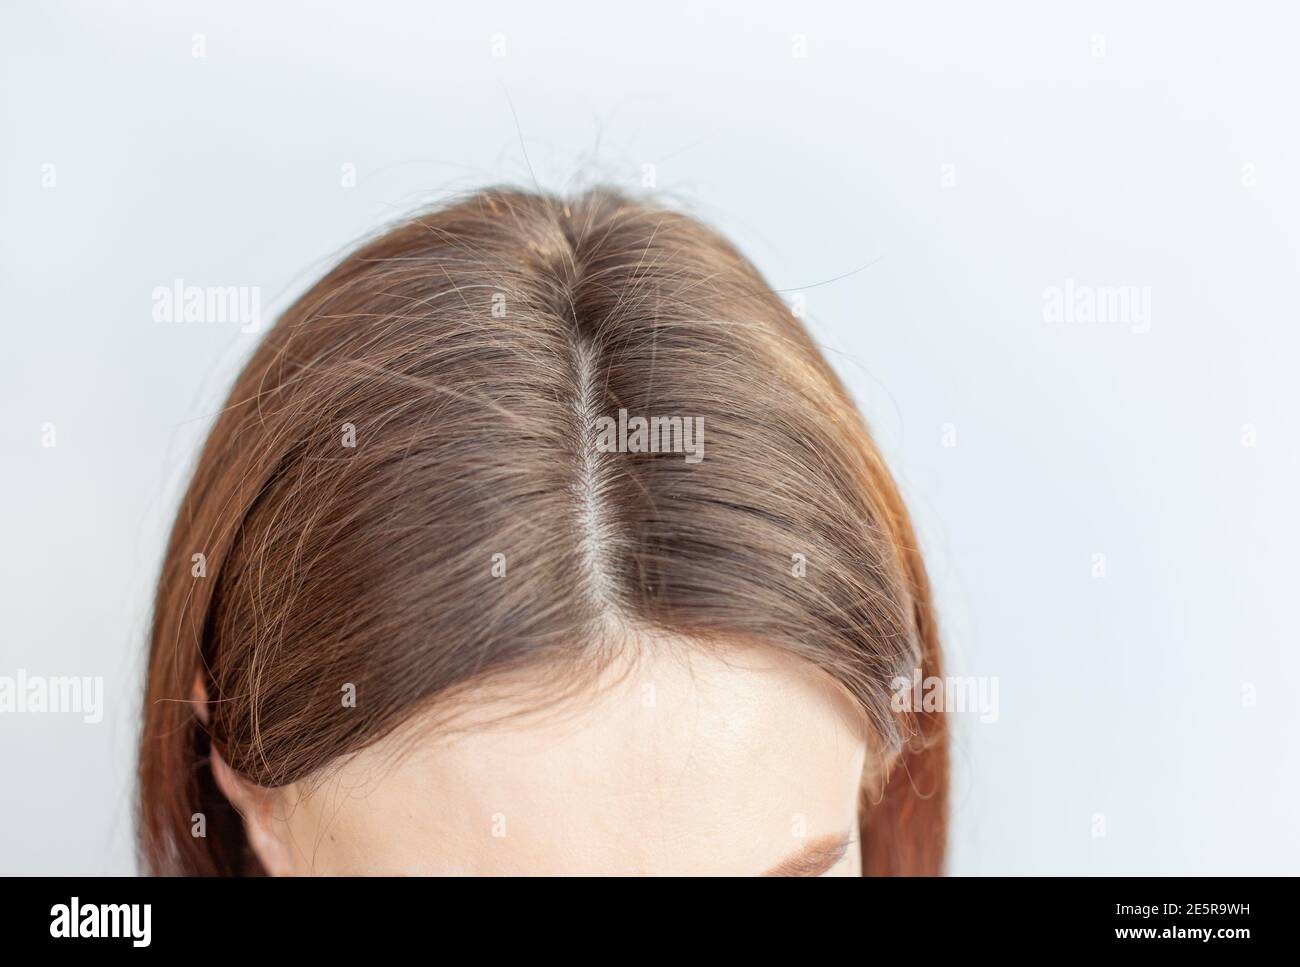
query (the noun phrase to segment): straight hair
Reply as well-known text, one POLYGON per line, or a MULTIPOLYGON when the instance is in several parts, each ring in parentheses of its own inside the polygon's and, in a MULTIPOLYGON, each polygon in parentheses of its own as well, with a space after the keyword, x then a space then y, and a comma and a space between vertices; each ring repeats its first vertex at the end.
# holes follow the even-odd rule
POLYGON ((139 759, 139 845, 144 867, 155 874, 257 874, 263 872, 209 766, 213 748, 244 779, 268 788, 299 781, 380 740, 469 684, 523 669, 575 682, 597 666, 611 638, 661 630, 700 643, 752 640, 799 656, 828 674, 852 699, 870 733, 875 767, 863 782, 860 849, 866 874, 935 874, 943 867, 947 795, 947 734, 942 714, 896 707, 891 682, 940 674, 940 649, 926 574, 900 494, 851 400, 800 322, 733 245, 693 218, 601 189, 571 199, 493 188, 399 224, 345 258, 277 320, 243 369, 201 452, 166 548, 153 615, 139 759), (705 434, 698 463, 671 452, 624 452, 594 445, 599 421, 627 414, 699 420, 705 434), (340 708, 345 685, 359 697, 355 708, 340 708))

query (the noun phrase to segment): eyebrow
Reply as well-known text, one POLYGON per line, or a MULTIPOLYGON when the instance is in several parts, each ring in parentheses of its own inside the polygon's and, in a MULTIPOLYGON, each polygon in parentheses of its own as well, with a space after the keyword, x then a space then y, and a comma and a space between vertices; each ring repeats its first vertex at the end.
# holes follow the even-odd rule
POLYGON ((852 840, 850 832, 834 834, 817 837, 806 842, 802 848, 762 874, 762 876, 820 876, 836 865, 845 855, 852 840))

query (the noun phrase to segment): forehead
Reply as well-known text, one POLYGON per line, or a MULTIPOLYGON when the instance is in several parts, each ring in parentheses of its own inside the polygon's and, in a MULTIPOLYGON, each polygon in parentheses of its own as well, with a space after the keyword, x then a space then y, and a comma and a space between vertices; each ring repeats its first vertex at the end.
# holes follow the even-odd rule
MULTIPOLYGON (((645 649, 589 687, 565 694, 539 715, 537 693, 516 702, 483 694, 474 712, 480 722, 450 732, 435 728, 404 740, 400 757, 380 745, 356 756, 295 803, 288 815, 295 846, 305 865, 325 871, 439 873, 759 873, 773 866, 811 839, 856 830, 857 797, 866 750, 850 703, 833 684, 807 663, 767 648, 750 646, 723 650, 645 649)), ((472 692, 458 701, 474 708, 472 692)))

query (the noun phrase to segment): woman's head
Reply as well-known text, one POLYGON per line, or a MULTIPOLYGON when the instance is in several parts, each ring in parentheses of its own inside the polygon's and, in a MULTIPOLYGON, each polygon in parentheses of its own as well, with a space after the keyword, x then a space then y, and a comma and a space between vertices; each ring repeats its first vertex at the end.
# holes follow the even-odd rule
POLYGON ((597 191, 572 200, 494 189, 404 223, 348 257, 284 314, 245 367, 205 446, 170 539, 156 600, 140 762, 142 854, 155 872, 756 872, 788 862, 870 872, 937 872, 942 858, 947 762, 942 719, 896 708, 894 678, 938 674, 938 646, 924 570, 899 496, 847 395, 803 329, 745 258, 696 220, 597 191), (849 860, 835 858, 843 832, 852 831, 849 860))

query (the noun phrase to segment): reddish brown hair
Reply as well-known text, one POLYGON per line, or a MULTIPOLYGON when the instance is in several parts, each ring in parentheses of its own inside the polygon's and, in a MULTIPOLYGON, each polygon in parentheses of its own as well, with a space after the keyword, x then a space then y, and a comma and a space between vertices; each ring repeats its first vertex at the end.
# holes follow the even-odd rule
POLYGON ((853 696, 876 738, 881 770, 865 788, 861 848, 866 873, 936 873, 942 868, 947 787, 947 741, 941 716, 896 711, 890 700, 893 678, 939 674, 939 647, 925 572, 901 498, 848 396, 800 324, 747 261, 721 237, 691 218, 598 190, 572 200, 492 189, 411 220, 348 256, 277 321, 244 369, 209 436, 171 534, 156 598, 139 764, 140 844, 145 867, 157 873, 259 873, 238 817, 217 787, 208 763, 214 746, 239 776, 265 787, 295 782, 388 734, 459 685, 525 666, 579 675, 594 642, 614 624, 661 629, 696 640, 751 639, 797 654, 825 671, 853 696), (606 453, 593 446, 593 420, 619 411, 701 417, 707 430, 706 458, 692 465, 679 454, 606 453), (363 700, 340 715, 340 684, 352 683, 363 700), (197 680, 207 695, 206 725, 191 702, 197 680), (507 559, 509 579, 492 579, 491 557, 507 559), (207 836, 190 834, 196 813, 206 817, 207 836))

